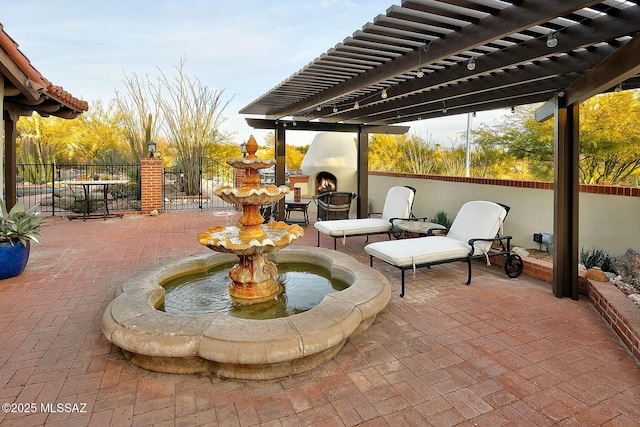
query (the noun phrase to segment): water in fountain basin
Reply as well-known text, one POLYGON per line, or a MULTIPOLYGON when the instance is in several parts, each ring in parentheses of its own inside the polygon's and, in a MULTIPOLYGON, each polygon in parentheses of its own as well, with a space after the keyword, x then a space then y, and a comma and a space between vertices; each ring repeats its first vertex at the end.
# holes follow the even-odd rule
POLYGON ((272 301, 246 306, 233 303, 229 297, 228 288, 230 281, 228 272, 232 264, 218 267, 204 274, 184 276, 173 280, 164 284, 165 292, 165 303, 157 309, 173 314, 190 315, 217 313, 225 313, 235 317, 249 319, 270 319, 290 316, 313 308, 328 294, 340 291, 348 287, 346 283, 331 277, 327 271, 315 265, 298 263, 285 263, 278 265, 278 272, 276 279, 284 286, 285 290, 282 294, 272 301))

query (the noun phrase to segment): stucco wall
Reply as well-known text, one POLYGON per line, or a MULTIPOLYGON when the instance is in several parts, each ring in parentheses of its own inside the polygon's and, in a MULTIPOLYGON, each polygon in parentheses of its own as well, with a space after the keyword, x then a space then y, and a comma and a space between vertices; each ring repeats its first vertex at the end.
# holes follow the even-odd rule
MULTIPOLYGON (((534 248, 538 246, 533 240, 533 234, 537 232, 553 233, 553 190, 461 182, 452 182, 428 179, 394 176, 373 175, 369 175, 369 210, 378 211, 382 209, 387 189, 395 185, 407 185, 415 187, 417 191, 413 211, 415 215, 431 217, 439 210, 444 210, 452 220, 464 202, 471 200, 487 200, 499 202, 512 207, 504 226, 504 233, 514 237, 514 244, 527 248, 534 248)), ((580 192, 579 223, 580 237, 579 246, 584 248, 601 247, 614 254, 623 254, 629 247, 640 251, 640 197, 589 193, 580 192)))

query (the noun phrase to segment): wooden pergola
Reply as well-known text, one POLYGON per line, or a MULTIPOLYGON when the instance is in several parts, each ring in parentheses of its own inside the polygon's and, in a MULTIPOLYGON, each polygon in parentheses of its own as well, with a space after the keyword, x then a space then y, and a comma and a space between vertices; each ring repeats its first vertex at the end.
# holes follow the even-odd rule
POLYGON ((284 183, 285 131, 296 129, 358 132, 359 203, 358 216, 366 214, 368 133, 379 131, 393 133, 407 131, 394 125, 414 121, 536 103, 546 103, 535 113, 538 120, 555 119, 554 242, 554 268, 553 291, 556 296, 578 299, 578 193, 579 103, 595 95, 612 90, 640 88, 640 6, 636 0, 564 1, 532 0, 404 0, 400 6, 395 5, 331 49, 242 109, 239 113, 263 116, 246 120, 254 128, 275 129, 276 154, 282 169, 277 175, 278 184, 284 183))
POLYGON ((0 103, 2 107, 2 117, 4 125, 0 130, 0 137, 4 132, 4 148, 0 142, 0 157, 4 157, 4 172, 0 162, 0 189, 5 188, 4 198, 8 208, 16 204, 16 178, 17 174, 16 163, 16 124, 20 116, 30 116, 34 111, 44 117, 55 116, 67 119, 72 119, 88 109, 88 103, 74 97, 59 86, 54 85, 50 82, 32 65, 27 57, 20 51, 16 42, 4 31, 4 28, 0 22, 0 86, 0 103))

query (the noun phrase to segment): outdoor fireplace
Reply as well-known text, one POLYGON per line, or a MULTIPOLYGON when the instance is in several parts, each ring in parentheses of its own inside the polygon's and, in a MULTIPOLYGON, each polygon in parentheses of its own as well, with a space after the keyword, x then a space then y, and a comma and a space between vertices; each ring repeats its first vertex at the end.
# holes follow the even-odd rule
POLYGON ((316 194, 321 194, 326 192, 337 191, 337 179, 335 175, 331 173, 326 171, 321 171, 316 177, 316 194))
MULTIPOLYGON (((357 193, 357 152, 354 135, 338 132, 334 133, 318 133, 313 140, 301 163, 301 172, 308 177, 306 189, 309 195, 317 195, 329 192, 336 192, 357 193)), ((356 204, 352 203, 354 212, 356 204)))

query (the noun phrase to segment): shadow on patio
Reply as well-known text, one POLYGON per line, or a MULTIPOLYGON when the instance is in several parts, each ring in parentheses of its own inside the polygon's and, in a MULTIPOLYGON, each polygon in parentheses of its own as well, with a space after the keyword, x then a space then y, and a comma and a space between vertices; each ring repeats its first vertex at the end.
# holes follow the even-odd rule
MULTIPOLYGON (((18 412, 0 412, 1 425, 225 425, 437 425, 635 425, 640 419, 640 368, 585 298, 576 301, 554 297, 548 284, 524 276, 508 280, 502 269, 475 263, 472 285, 465 286, 465 263, 451 264, 418 270, 415 277, 407 274, 407 296, 399 298, 400 271, 377 261, 373 265, 387 276, 393 288, 392 300, 365 334, 347 343, 341 352, 326 365, 296 377, 266 382, 239 382, 201 375, 170 375, 146 371, 127 362, 119 350, 107 342, 100 329, 102 313, 112 299, 115 287, 135 271, 207 249, 198 245, 196 234, 215 224, 232 224, 235 217, 206 212, 165 214, 157 217, 131 215, 106 221, 72 222, 62 218, 47 219, 41 245, 34 245, 26 271, 21 276, 0 282, 0 403, 34 404, 35 413, 26 413, 23 406, 13 405, 18 412), (46 413, 46 404, 78 404, 85 412, 46 413)), ((352 238, 337 249, 367 264, 363 238, 352 238)), ((306 227, 306 236, 295 244, 315 246, 315 228, 306 227)))

